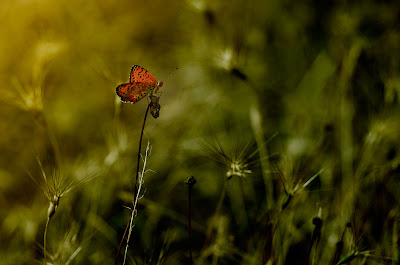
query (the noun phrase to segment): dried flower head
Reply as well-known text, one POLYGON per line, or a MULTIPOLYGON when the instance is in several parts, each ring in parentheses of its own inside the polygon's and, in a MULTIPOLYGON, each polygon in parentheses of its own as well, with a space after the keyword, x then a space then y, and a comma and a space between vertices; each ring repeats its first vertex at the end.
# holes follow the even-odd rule
POLYGON ((68 193, 94 178, 98 176, 100 172, 98 168, 94 163, 90 162, 86 164, 77 166, 71 174, 73 176, 70 180, 66 176, 61 170, 55 169, 53 170, 51 175, 47 174, 45 169, 37 156, 36 159, 39 165, 40 173, 40 177, 35 177, 30 173, 28 173, 32 180, 36 183, 39 188, 47 198, 49 202, 48 215, 49 219, 53 216, 56 211, 59 204, 60 198, 64 196, 68 193))
POLYGON ((42 111, 44 99, 43 98, 43 89, 44 81, 47 75, 48 69, 47 64, 63 50, 64 50, 65 44, 61 42, 42 41, 37 43, 36 47, 32 55, 33 64, 32 65, 31 73, 26 76, 24 74, 23 78, 12 77, 11 82, 12 89, 7 91, 3 98, 9 103, 14 105, 19 108, 28 111, 30 111, 35 114, 42 111))
POLYGON ((223 146, 220 140, 216 138, 212 141, 205 141, 200 143, 206 153, 206 158, 210 160, 220 166, 226 169, 226 176, 228 180, 234 176, 242 177, 244 178, 248 175, 252 173, 250 167, 258 161, 254 157, 258 151, 255 147, 255 142, 253 138, 245 144, 238 143, 240 141, 235 141, 233 146, 227 151, 223 146))

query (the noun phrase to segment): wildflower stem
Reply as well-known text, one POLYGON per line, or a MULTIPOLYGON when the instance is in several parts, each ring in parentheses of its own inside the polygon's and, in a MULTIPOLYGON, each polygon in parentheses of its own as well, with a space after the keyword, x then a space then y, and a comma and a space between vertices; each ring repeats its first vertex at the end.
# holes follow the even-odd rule
MULTIPOLYGON (((139 183, 138 185, 139 173, 140 157, 142 141, 144 129, 147 117, 148 112, 150 107, 150 103, 149 103, 147 108, 146 111, 142 127, 139 143, 138 157, 137 162, 137 166, 135 182, 134 197, 134 201, 136 201, 136 199, 139 183)), ((131 222, 128 222, 127 224, 122 238, 116 255, 115 261, 115 265, 117 265, 118 261, 119 254, 124 240, 129 227, 131 222)), ((130 219, 131 221, 134 217, 134 215, 135 213, 133 209, 131 213, 130 219)))
POLYGON ((192 251, 192 239, 191 220, 191 211, 192 205, 191 207, 192 189, 196 182, 196 179, 192 176, 185 181, 185 182, 188 186, 188 194, 189 198, 188 203, 188 226, 189 244, 190 262, 189 264, 191 265, 193 264, 192 251))
POLYGON ((150 107, 150 102, 147 107, 143 123, 141 133, 139 142, 139 146, 137 162, 136 178, 135 181, 134 199, 135 201, 136 199, 138 188, 139 182, 138 184, 139 173, 140 157, 141 151, 142 139, 145 125, 147 117, 148 112, 150 107))

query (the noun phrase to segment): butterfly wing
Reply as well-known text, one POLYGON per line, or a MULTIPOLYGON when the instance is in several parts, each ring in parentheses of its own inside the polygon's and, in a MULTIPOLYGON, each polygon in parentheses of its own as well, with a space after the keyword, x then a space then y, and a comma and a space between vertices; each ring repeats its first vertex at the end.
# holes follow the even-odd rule
POLYGON ((145 69, 142 67, 138 65, 134 65, 131 70, 130 77, 130 83, 138 82, 149 83, 155 83, 157 82, 155 78, 145 69))
POLYGON ((150 93, 152 93, 157 84, 153 83, 150 83, 137 82, 133 83, 128 83, 119 85, 116 89, 116 92, 123 102, 127 103, 129 102, 133 104, 137 102, 143 98, 150 93))

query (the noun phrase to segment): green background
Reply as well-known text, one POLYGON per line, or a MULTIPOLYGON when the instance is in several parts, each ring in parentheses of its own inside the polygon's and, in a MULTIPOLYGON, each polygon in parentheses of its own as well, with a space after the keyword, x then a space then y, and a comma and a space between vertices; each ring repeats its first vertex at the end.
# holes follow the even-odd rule
POLYGON ((126 264, 189 264, 187 224, 188 191, 184 181, 190 176, 196 177, 197 183, 193 189, 192 208, 193 258, 196 264, 335 264, 348 253, 358 253, 350 264, 398 264, 399 255, 400 121, 399 110, 400 82, 400 7, 398 1, 280 1, 276 0, 226 1, 189 0, 185 1, 76 1, 2 0, 0 4, 0 151, 0 264, 43 264, 43 238, 49 201, 41 190, 49 188, 63 193, 47 234, 48 262, 52 264, 112 264, 130 214, 133 196, 139 139, 148 100, 144 99, 134 105, 121 103, 115 92, 117 85, 128 82, 131 67, 136 64, 145 68, 158 80, 163 79, 160 118, 148 116, 143 138, 142 155, 149 140, 152 150, 147 162, 142 194, 126 264), (209 224, 213 224, 211 237, 205 241, 209 224), (164 79, 166 74, 176 67, 180 68, 164 79), (48 179, 44 182, 40 164, 48 179), (222 193, 222 207, 216 207, 222 193))

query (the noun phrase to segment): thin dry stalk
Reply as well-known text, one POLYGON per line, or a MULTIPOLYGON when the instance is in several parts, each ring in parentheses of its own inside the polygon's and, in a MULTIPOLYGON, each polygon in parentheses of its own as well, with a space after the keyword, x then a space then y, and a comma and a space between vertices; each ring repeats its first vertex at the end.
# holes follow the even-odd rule
POLYGON ((131 235, 134 226, 133 221, 133 220, 137 213, 137 209, 136 211, 138 200, 140 199, 140 195, 144 181, 143 180, 144 174, 148 171, 146 170, 147 158, 150 156, 151 152, 151 148, 150 143, 148 140, 145 156, 141 159, 143 159, 143 166, 142 171, 138 174, 137 193, 134 199, 133 203, 133 207, 131 217, 129 223, 129 230, 126 243, 123 265, 125 265, 128 248, 131 235))
MULTIPOLYGON (((141 147, 143 135, 144 130, 148 112, 150 108, 151 104, 148 104, 148 106, 145 115, 142 127, 141 134, 139 142, 139 148, 138 155, 137 166, 135 182, 134 197, 134 201, 136 200, 138 187, 139 170, 140 166, 140 161, 141 147)), ((118 261, 119 254, 129 226, 130 222, 129 221, 126 227, 122 238, 116 255, 115 261, 115 265, 117 265, 118 261)), ((133 211, 132 210, 130 219, 132 220, 134 217, 135 212, 133 211)))

